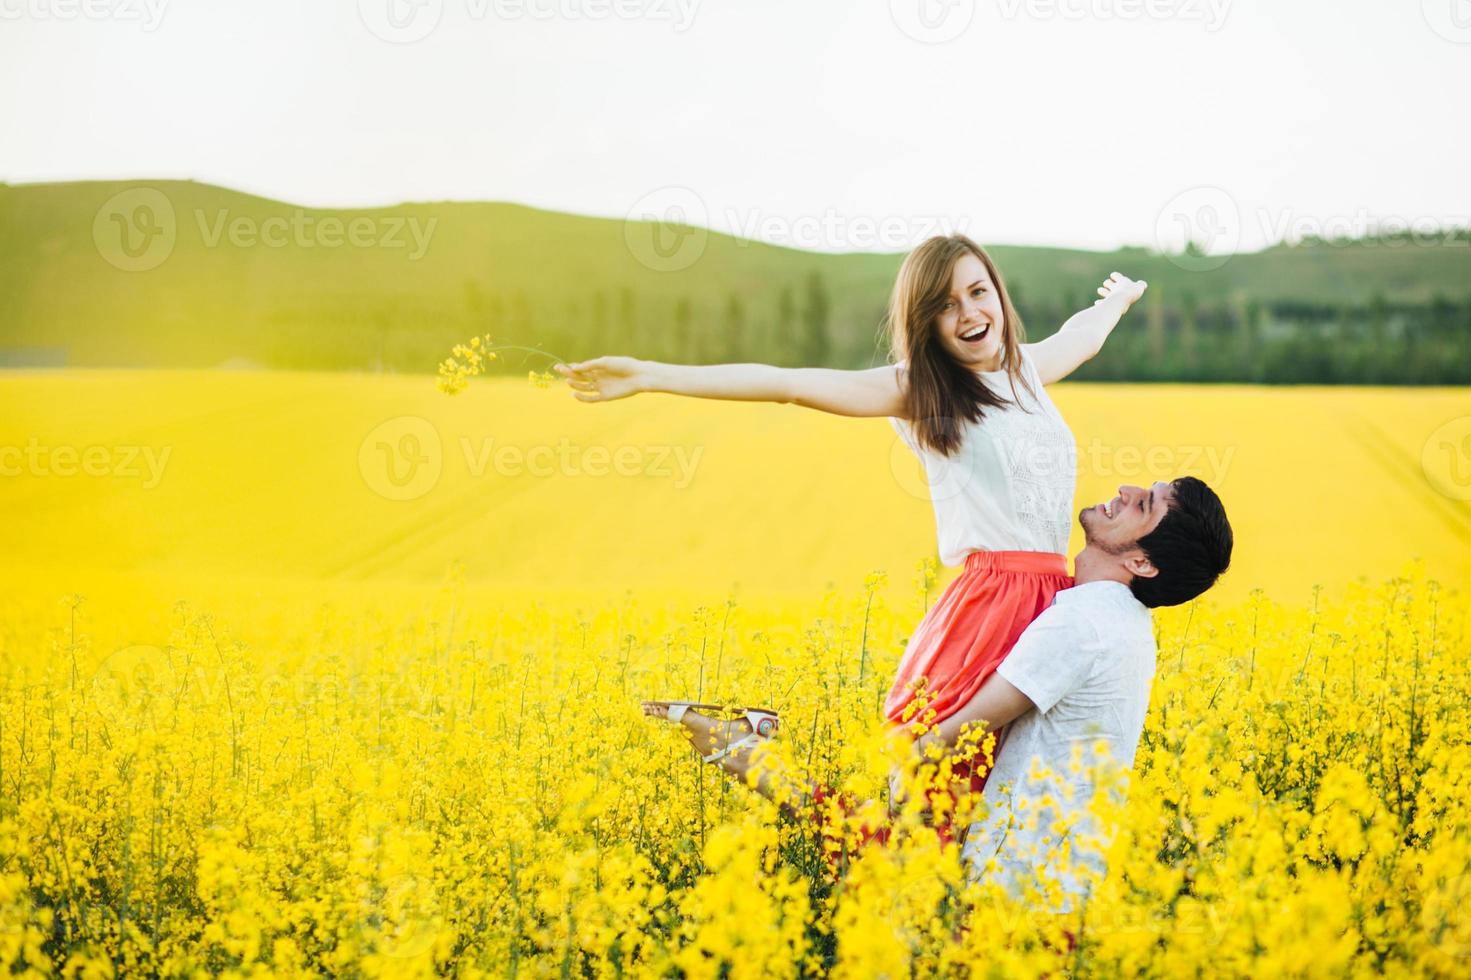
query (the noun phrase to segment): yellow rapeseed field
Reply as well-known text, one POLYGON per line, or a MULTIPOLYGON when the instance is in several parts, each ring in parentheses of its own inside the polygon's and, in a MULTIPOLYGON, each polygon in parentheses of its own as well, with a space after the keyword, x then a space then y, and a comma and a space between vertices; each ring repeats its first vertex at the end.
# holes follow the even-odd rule
MULTIPOLYGON (((1220 490, 1238 535, 1234 567, 1205 600, 1155 614, 1160 654, 1148 721, 1109 849, 1109 871, 1084 909, 1050 915, 1048 880, 1023 902, 976 882, 906 814, 893 841, 828 870, 813 829, 701 763, 675 733, 638 713, 640 698, 673 697, 777 707, 783 718, 770 758, 877 800, 891 759, 875 722, 905 638, 955 570, 933 568, 934 521, 918 466, 883 420, 836 419, 790 406, 701 402, 654 395, 594 406, 520 380, 476 381, 452 399, 427 379, 315 374, 68 371, 0 373, 0 700, 0 968, 32 975, 663 976, 1198 975, 1463 976, 1471 971, 1471 715, 1466 575, 1471 565, 1471 396, 1466 391, 1059 385, 1054 396, 1080 443, 1080 507, 1129 484, 1193 472, 1220 490)), ((1059 827, 1058 867, 1086 844, 1059 827)), ((932 764, 910 772, 915 784, 946 775, 932 764)))

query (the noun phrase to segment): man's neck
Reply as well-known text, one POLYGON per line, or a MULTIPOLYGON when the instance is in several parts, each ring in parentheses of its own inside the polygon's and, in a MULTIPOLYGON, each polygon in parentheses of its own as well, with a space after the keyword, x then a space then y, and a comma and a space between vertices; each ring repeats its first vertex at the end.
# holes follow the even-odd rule
POLYGON ((1133 576, 1119 564, 1118 558, 1092 546, 1087 546, 1074 557, 1074 584, 1079 585, 1100 581, 1115 581, 1128 586, 1133 576))

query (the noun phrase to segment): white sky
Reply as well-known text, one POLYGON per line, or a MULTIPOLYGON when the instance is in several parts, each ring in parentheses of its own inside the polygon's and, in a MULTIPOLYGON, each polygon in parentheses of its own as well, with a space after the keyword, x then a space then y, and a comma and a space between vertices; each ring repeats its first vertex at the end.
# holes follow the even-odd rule
POLYGON ((616 218, 675 201, 708 226, 831 249, 899 249, 942 227, 960 227, 984 242, 1111 246, 1160 243, 1183 218, 1205 233, 1225 224, 1224 245, 1257 248, 1288 227, 1353 230, 1370 221, 1465 223, 1471 216, 1466 98, 1471 89, 1471 0, 634 0, 0 0, 0 179, 16 182, 87 178, 192 177, 307 205, 366 205, 430 199, 505 200, 616 218), (433 29, 412 44, 383 41, 392 2, 411 31, 433 29), (882 241, 864 237, 884 221, 891 226, 882 241))

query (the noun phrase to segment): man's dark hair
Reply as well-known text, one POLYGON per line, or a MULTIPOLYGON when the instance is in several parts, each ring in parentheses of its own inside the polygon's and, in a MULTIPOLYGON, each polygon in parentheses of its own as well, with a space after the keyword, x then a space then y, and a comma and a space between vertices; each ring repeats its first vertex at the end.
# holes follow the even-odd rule
POLYGON ((1233 544, 1233 533, 1222 503, 1216 493, 1202 481, 1193 477, 1182 477, 1172 481, 1173 499, 1165 516, 1153 531, 1136 542, 1159 573, 1153 577, 1134 577, 1129 585, 1133 594, 1146 607, 1174 606, 1189 601, 1209 589, 1229 565, 1233 544))

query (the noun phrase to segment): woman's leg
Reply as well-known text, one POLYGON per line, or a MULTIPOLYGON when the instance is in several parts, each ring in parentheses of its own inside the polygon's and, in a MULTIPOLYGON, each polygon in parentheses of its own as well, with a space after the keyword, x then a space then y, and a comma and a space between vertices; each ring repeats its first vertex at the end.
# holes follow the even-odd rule
MULTIPOLYGON (((749 773, 756 771, 754 789, 763 796, 775 802, 793 819, 812 818, 825 838, 840 839, 838 828, 830 824, 824 806, 829 800, 835 800, 841 813, 849 818, 859 810, 861 801, 811 781, 798 778, 770 760, 758 761, 757 751, 764 746, 757 744, 728 753, 714 763, 750 787, 749 773)), ((727 719, 714 718, 691 708, 683 713, 681 725, 694 750, 702 756, 719 750, 752 732, 750 723, 745 718, 727 719)), ((859 829, 856 843, 860 848, 875 840, 883 844, 888 838, 891 824, 903 800, 901 785, 902 770, 894 769, 890 777, 889 824, 859 829)), ((669 705, 658 702, 644 702, 643 709, 650 717, 667 718, 669 705)), ((946 840, 950 827, 936 826, 936 832, 946 840)), ((930 809, 929 795, 924 808, 930 809)))
MULTIPOLYGON (((763 796, 778 803, 791 815, 795 815, 805 806, 810 805, 816 788, 815 784, 794 777, 783 769, 767 761, 756 767, 756 750, 762 746, 758 743, 729 753, 714 763, 749 786, 748 775, 754 767, 758 770, 754 789, 763 796)), ((723 749, 731 743, 752 733, 751 724, 745 719, 718 719, 688 708, 681 719, 681 724, 695 751, 702 755, 723 749)), ((645 702, 643 711, 651 717, 667 718, 669 706, 656 702, 645 702)))

